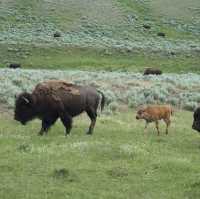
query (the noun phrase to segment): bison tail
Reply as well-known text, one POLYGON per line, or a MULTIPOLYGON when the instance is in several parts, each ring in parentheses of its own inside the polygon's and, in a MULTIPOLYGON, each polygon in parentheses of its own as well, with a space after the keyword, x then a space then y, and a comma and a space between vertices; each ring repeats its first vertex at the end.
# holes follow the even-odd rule
POLYGON ((101 97, 101 111, 103 111, 105 104, 105 95, 102 93, 104 92, 102 92, 98 90, 98 91, 101 95, 102 99, 101 97))

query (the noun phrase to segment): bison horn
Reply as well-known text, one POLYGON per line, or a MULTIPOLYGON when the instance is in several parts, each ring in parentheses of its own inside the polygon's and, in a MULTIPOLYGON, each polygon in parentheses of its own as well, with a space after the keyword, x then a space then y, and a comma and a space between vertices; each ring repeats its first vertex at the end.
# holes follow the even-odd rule
POLYGON ((21 98, 28 104, 30 102, 27 98, 23 97, 21 98))

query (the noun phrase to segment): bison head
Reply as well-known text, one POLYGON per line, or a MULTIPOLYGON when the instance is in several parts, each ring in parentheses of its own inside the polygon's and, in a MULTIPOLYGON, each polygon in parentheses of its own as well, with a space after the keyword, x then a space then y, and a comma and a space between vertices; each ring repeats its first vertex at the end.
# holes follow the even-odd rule
POLYGON ((196 109, 193 115, 193 123, 192 127, 193 129, 198 131, 199 133, 200 131, 200 107, 196 109))
POLYGON ((146 115, 147 117, 146 113, 147 114, 144 109, 141 109, 137 111, 136 118, 137 120, 142 119, 146 119, 146 115))
POLYGON ((14 119, 20 122, 24 125, 29 121, 33 119, 35 117, 35 113, 34 104, 33 98, 31 94, 25 92, 25 93, 20 94, 17 98, 16 96, 15 106, 15 110, 14 119))

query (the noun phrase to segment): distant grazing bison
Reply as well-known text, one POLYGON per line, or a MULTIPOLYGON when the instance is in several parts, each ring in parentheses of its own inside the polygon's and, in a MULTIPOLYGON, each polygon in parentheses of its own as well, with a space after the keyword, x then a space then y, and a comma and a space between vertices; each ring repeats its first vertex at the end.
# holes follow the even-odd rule
POLYGON ((32 93, 25 92, 16 97, 15 106, 15 112, 14 119, 21 122, 24 125, 29 121, 35 118, 38 118, 42 120, 42 126, 39 135, 43 135, 43 133, 48 131, 51 126, 55 123, 59 117, 66 129, 66 135, 69 134, 72 127, 72 117, 76 116, 85 111, 91 120, 91 124, 87 133, 92 135, 96 121, 97 113, 97 109, 101 98, 101 110, 104 108, 105 100, 104 94, 92 87, 88 86, 81 86, 70 83, 60 80, 51 80, 38 84, 35 88, 32 93))
POLYGON ((11 65, 10 63, 8 67, 13 69, 20 68, 21 68, 21 64, 17 63, 11 63, 11 65))
POLYGON ((158 32, 157 35, 157 36, 164 37, 166 36, 166 34, 162 32, 158 32))
POLYGON ((146 107, 140 108, 137 112, 136 118, 137 120, 142 119, 144 119, 146 122, 145 130, 147 127, 148 123, 155 122, 158 135, 160 134, 159 127, 159 120, 161 120, 163 119, 166 124, 166 134, 168 134, 168 128, 171 122, 170 119, 171 114, 172 116, 172 109, 170 105, 149 105, 146 107))
POLYGON ((56 32, 53 34, 54 38, 56 38, 61 37, 61 33, 60 32, 56 32))
POLYGON ((193 123, 192 128, 197 131, 200 132, 200 107, 199 107, 194 111, 193 118, 193 123))
POLYGON ((161 75, 162 73, 163 72, 159 69, 151 68, 146 68, 143 74, 144 75, 161 75))
POLYGON ((147 24, 145 24, 142 26, 146 29, 151 29, 151 26, 147 24))

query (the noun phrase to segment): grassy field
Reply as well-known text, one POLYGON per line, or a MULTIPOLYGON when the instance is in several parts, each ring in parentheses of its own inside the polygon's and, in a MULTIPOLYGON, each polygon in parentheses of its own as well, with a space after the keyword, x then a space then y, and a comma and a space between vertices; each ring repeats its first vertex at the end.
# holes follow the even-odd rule
POLYGON ((48 135, 43 137, 38 137, 37 133, 40 128, 40 124, 37 120, 30 123, 24 127, 14 121, 11 116, 4 114, 0 116, 0 170, 0 198, 7 199, 13 199, 17 198, 26 199, 33 199, 46 198, 50 199, 59 198, 81 198, 85 199, 104 198, 114 199, 121 198, 150 198, 154 199, 159 198, 181 198, 190 198, 194 199, 200 197, 200 174, 199 176, 200 165, 199 152, 200 148, 199 135, 191 129, 192 120, 192 116, 191 112, 177 111, 172 119, 172 123, 168 137, 164 133, 164 124, 161 125, 162 134, 158 137, 153 124, 150 125, 146 134, 143 131, 144 123, 136 121, 134 111, 130 110, 126 112, 117 113, 110 116, 102 115, 98 120, 94 134, 88 137, 85 132, 89 124, 87 117, 83 115, 75 119, 74 126, 70 136, 64 138, 64 129, 60 122, 53 126, 48 135))
POLYGON ((200 73, 200 36, 200 29, 199 0, 184 1, 178 0, 148 0, 64 0, 60 1, 48 0, 0 0, 0 68, 5 68, 11 63, 22 63, 22 69, 16 70, 0 70, 1 87, 0 92, 0 199, 94 199, 184 199, 200 199, 200 193, 200 139, 199 134, 191 130, 192 120, 192 112, 176 110, 168 136, 164 135, 165 125, 161 125, 162 133, 158 138, 153 124, 150 125, 147 134, 143 132, 145 122, 135 121, 135 110, 129 109, 141 104, 152 103, 170 103, 177 107, 192 110, 197 107, 200 101, 199 90, 199 76, 195 74, 177 75, 181 73, 200 73), (40 128, 40 123, 37 119, 24 126, 14 121, 12 115, 15 95, 23 91, 29 91, 40 81, 53 78, 69 80, 82 85, 90 84, 100 89, 105 93, 108 105, 104 113, 98 119, 94 134, 90 136, 86 135, 86 131, 89 125, 89 120, 85 114, 75 119, 71 135, 64 137, 64 128, 59 121, 52 128, 47 136, 40 137, 36 134, 40 128), (176 74, 167 74, 157 77, 144 77, 137 72, 143 72, 145 67, 153 67, 161 69, 165 73, 178 73, 176 74), (54 38, 53 34, 57 31, 61 33, 61 38, 54 38), (158 37, 157 32, 164 32, 166 37, 158 37), (146 29, 144 25, 149 25, 151 29, 146 29), (126 107, 118 109, 121 104, 126 107), (8 108, 3 106, 9 106, 10 110, 7 114, 8 108))
POLYGON ((114 71, 118 70, 123 71, 128 71, 143 72, 145 67, 154 67, 163 70, 163 72, 178 73, 185 73, 189 72, 200 73, 200 69, 199 65, 200 59, 197 52, 192 55, 190 54, 184 54, 178 53, 175 55, 170 54, 170 52, 167 54, 161 55, 158 53, 151 53, 146 54, 141 51, 129 52, 126 50, 98 49, 92 48, 84 48, 68 46, 62 47, 39 47, 35 48, 28 45, 20 45, 13 47, 14 46, 7 47, 9 46, 5 44, 1 46, 1 52, 0 56, 1 60, 0 65, 1 68, 6 68, 9 63, 22 63, 22 68, 31 69, 31 68, 38 69, 70 69, 89 70, 93 71, 98 70, 114 71))

